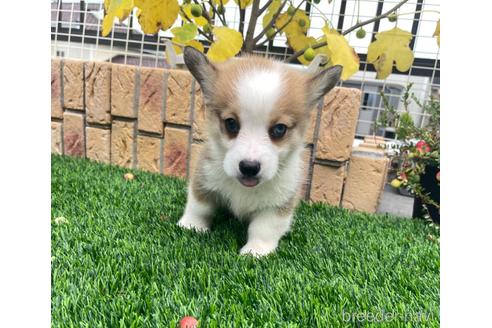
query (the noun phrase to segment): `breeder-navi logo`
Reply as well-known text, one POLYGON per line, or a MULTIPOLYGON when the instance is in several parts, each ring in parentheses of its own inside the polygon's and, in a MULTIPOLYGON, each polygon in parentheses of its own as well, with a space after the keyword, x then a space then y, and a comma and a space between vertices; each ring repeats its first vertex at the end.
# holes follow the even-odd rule
POLYGON ((398 313, 399 312, 387 312, 383 309, 373 312, 366 311, 362 312, 345 312, 345 310, 342 310, 342 320, 345 322, 360 323, 364 322, 371 323, 379 323, 396 321, 399 322, 427 322, 433 317, 432 313, 428 312, 419 311, 398 313))

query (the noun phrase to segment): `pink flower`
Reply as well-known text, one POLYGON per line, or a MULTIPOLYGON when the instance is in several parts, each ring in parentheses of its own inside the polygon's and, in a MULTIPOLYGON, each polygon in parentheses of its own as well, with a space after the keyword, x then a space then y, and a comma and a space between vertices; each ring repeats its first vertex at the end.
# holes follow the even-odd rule
POLYGON ((423 154, 431 151, 430 146, 423 140, 419 140, 421 141, 417 142, 416 147, 417 151, 423 154))

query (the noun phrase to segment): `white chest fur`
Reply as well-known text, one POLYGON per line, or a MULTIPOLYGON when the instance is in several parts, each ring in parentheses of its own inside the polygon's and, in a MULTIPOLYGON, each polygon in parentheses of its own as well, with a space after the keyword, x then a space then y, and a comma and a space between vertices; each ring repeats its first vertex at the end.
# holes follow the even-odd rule
POLYGON ((220 160, 209 160, 205 161, 203 169, 206 188, 219 194, 226 204, 234 214, 240 218, 244 218, 254 212, 270 208, 275 208, 284 205, 292 199, 298 191, 302 178, 303 168, 300 154, 303 149, 298 149, 283 163, 282 167, 274 178, 259 185, 253 188, 244 187, 234 178, 227 176, 224 171, 220 160))

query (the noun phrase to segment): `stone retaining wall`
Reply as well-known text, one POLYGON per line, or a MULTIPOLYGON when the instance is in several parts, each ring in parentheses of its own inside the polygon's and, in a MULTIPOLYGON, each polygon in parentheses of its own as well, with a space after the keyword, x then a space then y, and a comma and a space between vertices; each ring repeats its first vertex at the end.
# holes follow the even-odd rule
MULTIPOLYGON (((187 178, 196 161, 196 157, 206 137, 204 106, 199 86, 188 71, 138 67, 100 62, 86 62, 71 60, 52 59, 51 85, 52 89, 51 117, 52 153, 89 158, 96 161, 178 177, 187 178)), ((352 147, 360 106, 360 89, 336 88, 330 92, 313 112, 311 118, 311 128, 306 137, 306 150, 304 155, 306 170, 306 183, 302 191, 303 198, 339 206, 343 203, 344 185, 350 170, 348 166, 352 152, 352 147)), ((380 187, 380 180, 376 184, 380 187)))

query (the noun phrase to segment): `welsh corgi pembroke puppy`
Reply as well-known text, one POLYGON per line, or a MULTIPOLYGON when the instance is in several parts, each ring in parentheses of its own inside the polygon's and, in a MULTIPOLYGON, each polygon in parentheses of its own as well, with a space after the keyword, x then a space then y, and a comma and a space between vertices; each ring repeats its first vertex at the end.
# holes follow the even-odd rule
POLYGON ((201 52, 187 46, 184 50, 184 62, 202 89, 206 111, 208 137, 190 179, 186 208, 177 225, 202 232, 209 231, 215 208, 225 206, 239 219, 249 222, 247 242, 240 250, 240 254, 249 254, 260 257, 272 252, 277 248, 280 238, 289 231, 303 178, 303 165, 301 156, 304 146, 304 136, 310 121, 310 112, 328 91, 332 89, 340 79, 342 66, 334 66, 315 74, 309 74, 292 68, 278 61, 253 56, 230 60, 219 64, 212 64, 201 52))

